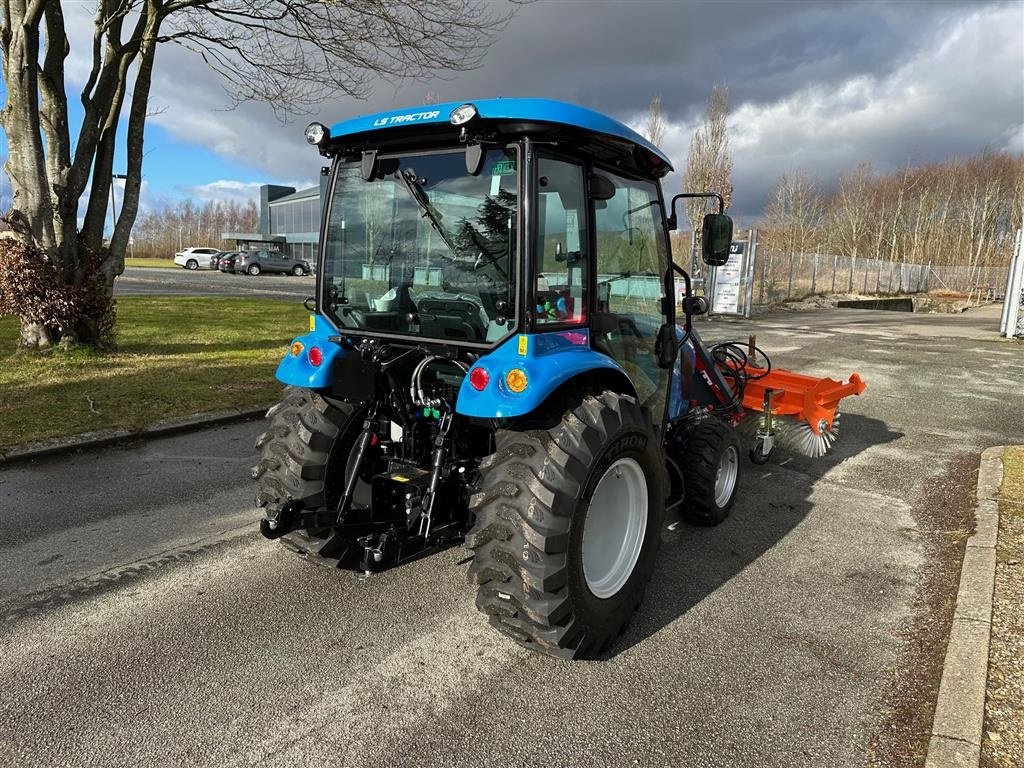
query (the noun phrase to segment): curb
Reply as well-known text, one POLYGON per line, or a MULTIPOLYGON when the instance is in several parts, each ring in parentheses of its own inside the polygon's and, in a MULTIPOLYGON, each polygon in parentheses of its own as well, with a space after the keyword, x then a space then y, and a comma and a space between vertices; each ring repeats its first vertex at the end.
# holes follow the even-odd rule
POLYGON ((998 526, 998 506, 995 500, 1001 484, 1003 471, 1002 458, 1006 446, 988 448, 982 453, 977 485, 976 532, 967 540, 956 605, 944 663, 929 744, 925 768, 977 768, 980 764, 994 588, 998 526))
POLYGON ((190 431, 262 418, 270 405, 244 409, 236 409, 198 414, 160 421, 146 427, 137 429, 115 428, 85 433, 65 438, 57 438, 31 443, 16 445, 0 454, 0 467, 20 462, 140 440, 146 440, 190 431))

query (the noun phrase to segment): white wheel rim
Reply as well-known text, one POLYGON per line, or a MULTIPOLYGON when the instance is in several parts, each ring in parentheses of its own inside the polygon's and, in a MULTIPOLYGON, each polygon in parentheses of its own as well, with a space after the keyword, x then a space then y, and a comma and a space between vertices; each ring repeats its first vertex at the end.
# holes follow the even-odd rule
POLYGON ((638 462, 631 458, 623 458, 616 461, 608 468, 595 488, 585 521, 582 547, 584 576, 588 587, 595 596, 602 599, 610 598, 619 592, 629 579, 638 561, 646 533, 648 513, 648 493, 645 475, 638 462))
POLYGON ((722 454, 716 474, 715 487, 715 503, 720 508, 725 507, 733 495, 738 475, 738 454, 735 446, 729 445, 722 454))

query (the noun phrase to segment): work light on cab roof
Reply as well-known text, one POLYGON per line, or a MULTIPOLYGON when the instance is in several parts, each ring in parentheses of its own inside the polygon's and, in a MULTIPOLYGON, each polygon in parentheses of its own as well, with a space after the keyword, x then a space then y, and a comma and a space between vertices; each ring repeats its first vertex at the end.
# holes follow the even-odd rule
POLYGON ((739 490, 744 442, 754 463, 767 462, 777 444, 817 457, 831 449, 838 432, 840 399, 863 392, 866 384, 855 374, 845 383, 775 369, 753 339, 706 344, 693 317, 709 312, 708 298, 693 293, 690 275, 671 261, 669 238, 682 199, 716 200, 699 230, 702 259, 709 268, 730 263, 733 226, 720 193, 701 189, 665 197, 659 181, 673 169, 666 153, 620 121, 576 105, 541 99, 495 98, 415 106, 306 127, 306 139, 331 163, 323 200, 317 280, 309 333, 294 339, 276 374, 288 387, 256 444, 262 455, 251 475, 260 482, 261 532, 317 562, 367 573, 403 564, 457 543, 474 551, 469 571, 478 592, 477 605, 493 626, 530 648, 561 657, 594 657, 621 634, 653 573, 665 514, 704 526, 723 522, 739 490))
POLYGON ((452 125, 458 126, 466 124, 473 120, 479 114, 477 109, 471 102, 460 106, 452 110, 450 114, 450 121, 452 125))
POLYGON ((306 127, 305 132, 305 136, 308 143, 315 146, 319 146, 326 142, 330 136, 330 130, 324 125, 317 122, 313 122, 306 127))

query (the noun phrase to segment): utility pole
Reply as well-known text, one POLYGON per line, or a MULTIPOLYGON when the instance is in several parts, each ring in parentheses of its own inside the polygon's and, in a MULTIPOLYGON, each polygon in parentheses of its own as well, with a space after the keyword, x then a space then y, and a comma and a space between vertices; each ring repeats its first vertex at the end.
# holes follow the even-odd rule
POLYGON ((111 233, 111 238, 112 240, 114 229, 116 226, 116 210, 115 187, 115 183, 117 179, 126 180, 128 175, 122 174, 112 174, 112 182, 110 190, 111 196, 111 222, 112 226, 111 233))

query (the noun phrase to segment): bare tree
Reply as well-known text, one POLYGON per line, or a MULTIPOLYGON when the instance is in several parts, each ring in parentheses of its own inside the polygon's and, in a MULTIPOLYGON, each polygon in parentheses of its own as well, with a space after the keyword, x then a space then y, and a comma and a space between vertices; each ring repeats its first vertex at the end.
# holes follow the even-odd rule
POLYGON ((807 252, 812 246, 812 241, 822 224, 823 202, 816 184, 805 171, 799 170, 782 175, 777 182, 766 213, 766 218, 772 237, 771 243, 774 247, 786 250, 790 254, 807 252))
POLYGON ((651 144, 659 147, 664 138, 667 128, 662 109, 662 103, 660 95, 655 95, 652 99, 650 105, 646 124, 644 132, 645 136, 651 144))
MULTIPOLYGON (((728 106, 728 88, 715 84, 709 97, 704 122, 694 131, 683 177, 683 190, 690 192, 704 192, 713 191, 722 195, 726 209, 730 206, 733 190, 731 180, 732 165, 727 128, 728 106)), ((691 268, 696 269, 695 253, 702 219, 706 209, 706 202, 697 198, 687 203, 686 210, 692 233, 691 268)))
POLYGON ((855 257, 863 254, 869 233, 868 229, 873 217, 873 205, 872 192, 875 177, 870 163, 862 163, 853 172, 840 177, 836 194, 832 200, 831 211, 831 222, 835 232, 837 241, 844 255, 855 257))
MULTIPOLYGON (((5 168, 12 184, 13 205, 6 219, 29 255, 8 264, 46 263, 32 275, 51 275, 50 285, 33 285, 34 307, 45 304, 47 291, 61 298, 62 312, 39 313, 9 295, 1 298, 21 316, 21 344, 40 348, 57 340, 99 342, 102 328, 110 328, 112 283, 123 268, 123 256, 138 211, 145 128, 156 50, 172 43, 194 52, 223 79, 232 106, 248 100, 265 101, 282 117, 304 111, 331 96, 366 97, 375 79, 416 78, 440 70, 463 70, 477 66, 497 31, 512 14, 481 0, 394 0, 387 2, 288 0, 96 0, 90 71, 81 93, 82 119, 76 131, 70 123, 64 65, 70 49, 60 0, 3 0, 0 50, 7 97, 0 119, 10 150, 5 168), (107 245, 104 236, 115 149, 126 149, 127 173, 121 208, 107 245), (84 222, 78 227, 79 200, 88 199, 84 222)), ((22 279, 4 284, 25 285, 22 279)))

